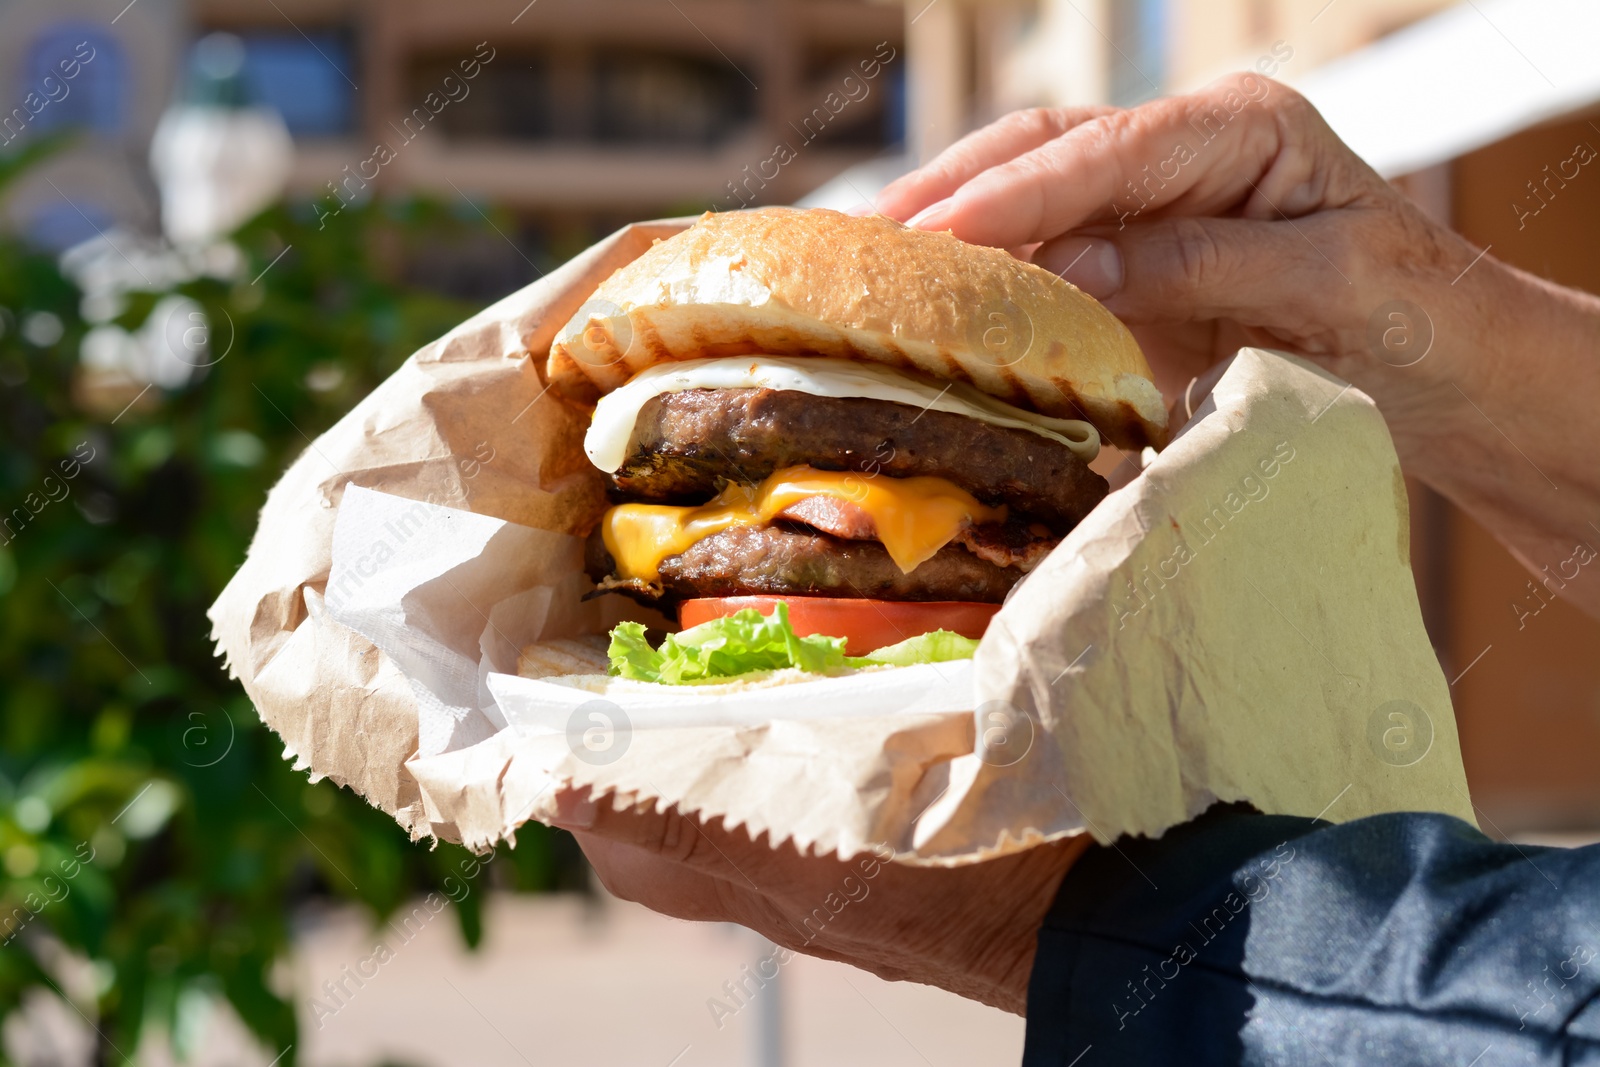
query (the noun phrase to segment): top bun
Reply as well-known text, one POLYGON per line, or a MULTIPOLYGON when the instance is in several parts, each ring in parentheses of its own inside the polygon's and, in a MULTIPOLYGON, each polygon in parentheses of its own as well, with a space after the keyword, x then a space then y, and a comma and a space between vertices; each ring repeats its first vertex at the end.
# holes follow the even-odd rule
POLYGON ((1126 450, 1165 443, 1167 411, 1143 355, 1129 331, 1095 300, 1058 276, 994 248, 967 244, 950 234, 913 230, 883 216, 857 217, 823 209, 769 208, 709 214, 615 272, 557 334, 547 362, 547 379, 573 400, 591 402, 651 365, 668 361, 753 354, 832 356, 867 360, 973 386, 1021 407, 1054 416, 1087 419, 1113 444, 1126 450))

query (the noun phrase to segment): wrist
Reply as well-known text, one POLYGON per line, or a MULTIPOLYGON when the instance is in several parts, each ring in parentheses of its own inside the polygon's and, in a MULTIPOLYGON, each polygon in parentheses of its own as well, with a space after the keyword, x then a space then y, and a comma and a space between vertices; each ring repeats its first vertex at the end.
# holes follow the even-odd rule
POLYGON ((1079 858, 1093 845, 1092 837, 1085 833, 1069 840, 1028 850, 1023 861, 997 881, 995 894, 976 921, 965 928, 963 935, 950 941, 950 973, 959 975, 965 987, 953 991, 1021 1016, 1026 1014, 1027 993, 1036 951, 1038 933, 1064 881, 1079 858))
MULTIPOLYGON (((1535 573, 1573 557, 1574 544, 1599 544, 1592 521, 1600 504, 1600 469, 1591 462, 1600 441, 1594 428, 1593 405, 1600 392, 1600 361, 1594 355, 1600 330, 1600 299, 1552 283, 1485 255, 1451 278, 1433 279, 1418 302, 1429 309, 1435 328, 1432 352, 1412 367, 1393 369, 1392 375, 1419 372, 1399 386, 1388 381, 1370 390, 1387 420, 1404 469, 1465 510, 1535 573)), ((1600 580, 1558 584, 1558 593, 1593 614, 1600 614, 1600 580)))
POLYGON ((1566 402, 1592 403, 1564 388, 1563 350, 1576 341, 1582 326, 1560 299, 1561 291, 1486 254, 1464 274, 1431 287, 1423 297, 1434 324, 1433 348, 1425 360, 1395 373, 1416 372, 1412 379, 1383 391, 1389 406, 1380 401, 1406 469, 1447 495, 1486 498, 1503 495, 1495 483, 1524 486, 1530 476, 1545 484, 1529 466, 1529 447, 1537 449, 1551 420, 1575 426, 1558 411, 1566 402))

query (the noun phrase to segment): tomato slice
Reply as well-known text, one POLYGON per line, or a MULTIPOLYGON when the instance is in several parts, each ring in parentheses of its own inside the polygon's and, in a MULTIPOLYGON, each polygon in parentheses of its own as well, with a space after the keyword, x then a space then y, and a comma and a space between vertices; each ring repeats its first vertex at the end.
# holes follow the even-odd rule
POLYGON ((679 625, 686 628, 751 607, 768 616, 780 600, 788 604, 790 623, 800 637, 818 634, 846 638, 846 654, 858 656, 934 630, 945 629, 973 639, 980 639, 1000 604, 968 602, 920 602, 796 596, 751 595, 720 598, 696 598, 683 601, 679 607, 679 625))

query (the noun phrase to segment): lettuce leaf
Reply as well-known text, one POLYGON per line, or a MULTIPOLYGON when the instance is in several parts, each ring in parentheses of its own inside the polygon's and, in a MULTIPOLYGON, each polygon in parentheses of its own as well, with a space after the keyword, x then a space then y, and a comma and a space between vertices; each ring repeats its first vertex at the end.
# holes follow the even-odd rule
POLYGON ((730 678, 752 672, 798 667, 806 671, 823 672, 844 666, 844 639, 820 636, 797 637, 788 619, 787 605, 780 602, 770 617, 750 608, 667 636, 658 648, 650 648, 642 623, 622 622, 612 631, 609 652, 611 674, 631 679, 668 684, 688 684, 730 678))
POLYGON ((844 656, 845 639, 819 635, 798 637, 789 621, 787 605, 779 601, 770 617, 750 608, 667 636, 659 647, 650 646, 642 623, 624 621, 611 631, 609 674, 634 680, 674 685, 700 684, 721 681, 753 672, 794 668, 817 673, 833 672, 842 668, 939 662, 970 657, 978 643, 948 631, 935 631, 874 651, 863 657, 844 656))
POLYGON ((876 665, 908 666, 918 664, 943 662, 973 657, 979 641, 945 630, 936 630, 878 649, 862 657, 845 657, 846 664, 853 667, 876 665))

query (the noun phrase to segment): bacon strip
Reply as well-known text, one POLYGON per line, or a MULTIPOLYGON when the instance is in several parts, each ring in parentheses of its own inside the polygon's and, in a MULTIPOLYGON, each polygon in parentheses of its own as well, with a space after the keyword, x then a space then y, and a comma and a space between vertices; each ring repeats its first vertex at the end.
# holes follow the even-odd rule
POLYGON ((958 544, 980 558, 1004 567, 1014 567, 1029 573, 1044 559, 1061 539, 1046 534, 1042 535, 1020 524, 1007 522, 965 526, 957 533, 952 543, 958 544))
POLYGON ((819 495, 796 502, 778 514, 777 518, 802 523, 818 530, 846 540, 877 540, 877 534, 874 522, 868 513, 852 502, 835 497, 819 495))
MULTIPOLYGON (((964 525, 951 541, 978 557, 1002 567, 1017 567, 1025 572, 1031 571, 1060 541, 1039 524, 1007 522, 964 525)), ((842 539, 864 541, 877 539, 876 529, 872 519, 864 510, 849 501, 827 496, 814 496, 798 502, 780 512, 777 518, 800 523, 842 539)))

